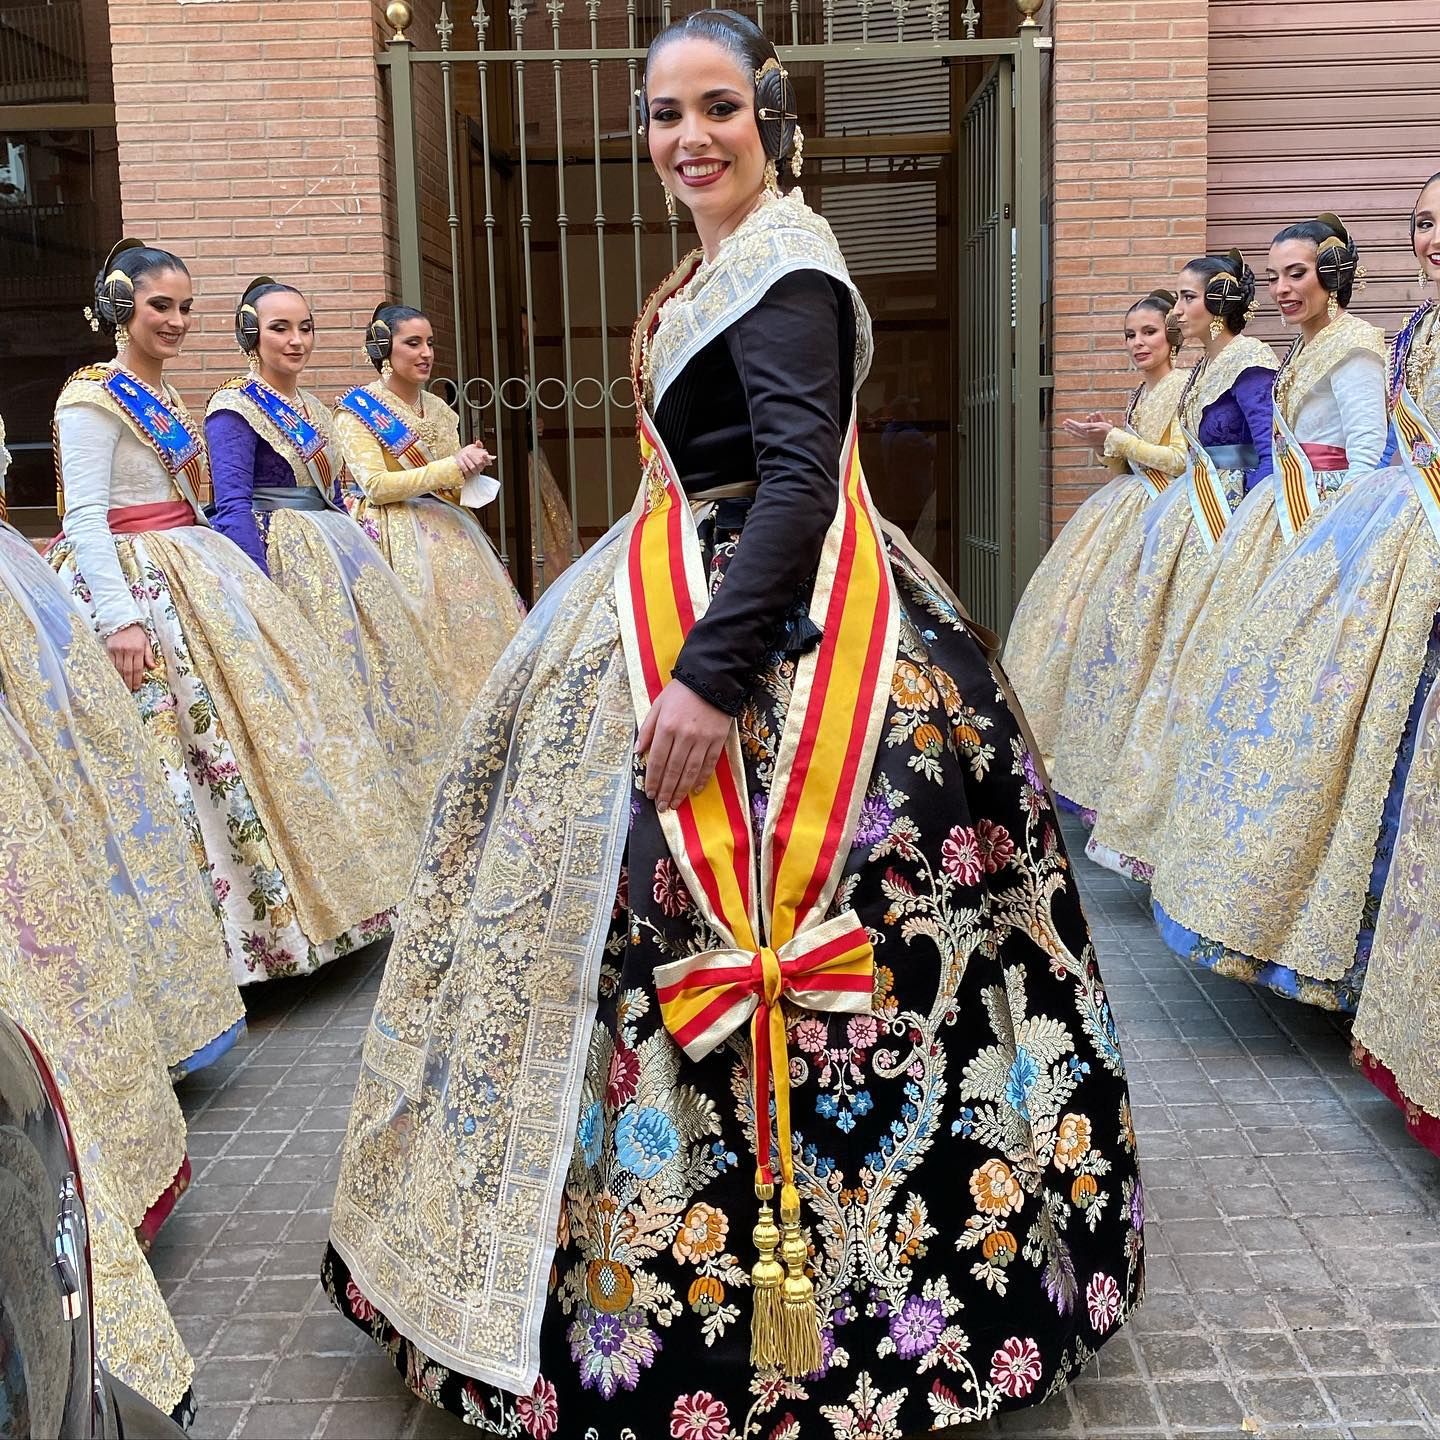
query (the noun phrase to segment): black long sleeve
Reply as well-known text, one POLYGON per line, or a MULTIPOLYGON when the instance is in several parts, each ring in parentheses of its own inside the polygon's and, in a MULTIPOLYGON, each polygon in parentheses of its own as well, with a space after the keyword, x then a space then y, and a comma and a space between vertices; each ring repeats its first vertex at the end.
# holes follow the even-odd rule
MULTIPOLYGON (((733 459, 749 467, 745 473, 707 475, 709 483, 757 479, 759 488, 723 582, 705 615, 697 622, 680 653, 674 677, 730 714, 738 714, 768 649, 773 648, 786 613, 798 599, 806 599, 836 507, 840 452, 848 413, 854 318, 848 294, 821 272, 808 269, 783 278, 722 338, 748 414, 748 445, 726 445, 733 459)), ((683 408, 703 423, 708 406, 704 390, 691 395, 683 408)))

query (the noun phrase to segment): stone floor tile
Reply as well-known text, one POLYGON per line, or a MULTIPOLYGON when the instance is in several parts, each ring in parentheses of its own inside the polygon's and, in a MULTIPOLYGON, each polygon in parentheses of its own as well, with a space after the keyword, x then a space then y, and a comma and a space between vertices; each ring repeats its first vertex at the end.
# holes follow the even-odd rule
POLYGON ((228 1440, 240 1424, 247 1411, 244 1406, 236 1404, 207 1403, 202 1399, 200 1408, 188 1433, 190 1440, 228 1440))
POLYGON ((249 1412, 236 1440, 311 1440, 322 1433, 321 1428, 329 1406, 321 1403, 288 1402, 256 1406, 249 1412))
POLYGON ((1440 1327, 1416 1327, 1386 1330, 1380 1342, 1386 1354, 1391 1357, 1401 1374, 1413 1376, 1421 1372, 1440 1372, 1440 1327))
POLYGON ((1244 1415, 1252 1417, 1266 1424, 1287 1425, 1315 1422, 1333 1422, 1336 1417, 1324 1394, 1315 1381, 1305 1376, 1240 1379, 1236 1392, 1244 1415))
POLYGON ((1244 1417, 1238 1401, 1228 1385, 1221 1379, 1197 1380, 1167 1380, 1162 1378, 1157 1380, 1156 1386, 1165 1416, 1172 1424, 1192 1427, 1238 1425, 1244 1417))
POLYGON ((390 1440, 404 1433, 413 1416, 413 1410, 419 1401, 397 1398, 389 1401, 341 1401, 334 1406, 323 1429, 317 1433, 335 1440, 390 1440))
POLYGON ((1127 1381, 1082 1381, 1073 1385, 1071 1394, 1084 1424, 1097 1433, 1112 1434, 1126 1427, 1154 1426, 1165 1422, 1150 1391, 1144 1384, 1127 1381))
POLYGON ((1422 1418, 1405 1379, 1391 1375, 1327 1376, 1321 1382, 1343 1421, 1362 1421, 1375 1422, 1396 1421, 1417 1422, 1422 1418))
POLYGON ((1239 1331, 1221 1335, 1219 1344, 1228 1372, 1234 1375, 1248 1377, 1281 1375, 1294 1376, 1303 1373, 1304 1366, 1295 1346, 1283 1331, 1239 1331))
POLYGON ((207 1412, 214 1406, 254 1403, 263 1392, 265 1379, 275 1362, 269 1359, 238 1361, 232 1359, 220 1364, 206 1366, 196 1379, 195 1386, 198 1404, 207 1412))
POLYGON ((345 1356, 300 1355, 280 1359, 270 1372, 265 1393, 273 1400, 328 1400, 334 1395, 352 1362, 345 1356))

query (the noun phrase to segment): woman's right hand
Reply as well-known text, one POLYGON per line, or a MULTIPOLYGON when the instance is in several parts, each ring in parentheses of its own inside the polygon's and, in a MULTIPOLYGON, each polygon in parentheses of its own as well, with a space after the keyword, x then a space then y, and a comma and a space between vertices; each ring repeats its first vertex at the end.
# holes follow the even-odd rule
POLYGON ((143 682, 145 671, 156 664, 155 656, 143 626, 137 622, 125 627, 108 637, 105 642, 106 649, 122 679, 132 693, 138 690, 143 682))
POLYGON ((482 445, 477 443, 463 446, 457 453, 455 458, 463 477, 468 478, 473 474, 489 467, 493 462, 493 455, 482 445))

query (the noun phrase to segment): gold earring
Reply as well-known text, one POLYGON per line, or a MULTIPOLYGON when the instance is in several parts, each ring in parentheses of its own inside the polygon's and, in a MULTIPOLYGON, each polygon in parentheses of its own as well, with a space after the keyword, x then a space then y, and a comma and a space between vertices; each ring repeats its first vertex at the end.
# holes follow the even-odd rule
POLYGON ((1332 291, 1328 296, 1326 308, 1327 317, 1328 321, 1334 322, 1340 308, 1337 294, 1332 291))
POLYGON ((790 165, 792 176, 797 182, 801 177, 804 161, 803 155, 805 138, 802 128, 797 124, 794 133, 790 165))
POLYGON ((380 368, 380 375, 382 379, 388 379, 393 373, 393 368, 389 359, 383 359, 380 368))
POLYGON ((675 196, 668 186, 662 185, 662 189, 664 197, 664 202, 668 217, 672 220, 676 219, 677 213, 675 196))
POLYGON ((1209 326, 1209 334, 1211 339, 1214 340, 1219 338, 1224 328, 1223 320, 1218 316, 1211 319, 1209 326))
POLYGON ((1419 283, 1423 285, 1428 283, 1428 278, 1425 269, 1422 264, 1419 268, 1417 274, 1419 283))
POLYGON ((260 364, 257 351, 247 352, 246 359, 247 366, 252 374, 258 374, 260 370, 260 364))
POLYGON ((775 196, 779 195, 778 169, 775 159, 768 159, 764 171, 763 181, 766 192, 775 196))
POLYGON ((130 343, 130 334, 127 325, 121 324, 117 326, 115 334, 115 343, 117 354, 127 348, 130 343))

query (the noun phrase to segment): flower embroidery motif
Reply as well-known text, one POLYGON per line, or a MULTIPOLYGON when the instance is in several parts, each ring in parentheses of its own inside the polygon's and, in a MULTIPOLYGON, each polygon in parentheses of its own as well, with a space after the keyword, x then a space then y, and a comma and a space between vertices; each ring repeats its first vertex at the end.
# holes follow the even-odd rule
POLYGON ((974 828, 966 826, 954 826, 941 847, 942 869, 963 885, 975 885, 979 883, 984 869, 979 840, 974 828))
POLYGON ((1087 1287, 1086 1296, 1090 1322, 1097 1334, 1105 1334, 1117 1320, 1121 1304, 1121 1292, 1115 1279, 1102 1272, 1096 1272, 1087 1287))
POLYGON ((975 1170, 970 1179, 970 1190, 977 1206, 983 1213, 994 1215, 1006 1215, 1018 1209, 1023 1202, 1023 1192, 1009 1165, 997 1158, 991 1158, 975 1170))
POLYGON ((728 1235, 729 1223, 725 1215, 702 1201, 693 1206, 686 1215, 672 1246, 672 1252, 678 1262, 702 1260, 721 1253, 728 1235))
POLYGON ((1080 1164, 1090 1149, 1092 1129, 1089 1119, 1083 1115, 1068 1112, 1062 1118, 1058 1127, 1055 1151, 1055 1162, 1060 1171, 1066 1171, 1080 1164))
POLYGON ((693 908, 693 902, 678 867, 672 859, 665 857, 659 860, 655 867, 653 881, 653 893, 655 901, 665 915, 674 918, 693 908))
POLYGON ((997 874, 1015 857, 1016 847, 1008 829, 1003 825, 982 817, 977 823, 975 830, 982 865, 987 874, 997 874))
POLYGON ((548 1440, 558 1427, 558 1401, 556 1389, 553 1384, 541 1376, 537 1380, 531 1395, 522 1397, 517 1401, 516 1412, 527 1435, 534 1440, 548 1440))
POLYGON ((620 1164, 641 1180, 654 1178, 679 1151, 680 1143, 674 1124, 665 1113, 651 1106, 626 1111, 616 1126, 616 1147, 620 1164))
POLYGON ((678 1398, 671 1412, 669 1430, 672 1440, 725 1440, 729 1427, 728 1410, 724 1403, 705 1391, 698 1391, 678 1398))
POLYGON ((940 1300, 911 1295, 905 1301, 902 1307, 890 1316, 889 1334, 900 1357, 907 1360, 917 1359, 930 1351, 938 1341, 945 1327, 945 1318, 940 1300))
POLYGON ((1042 1364, 1040 1352, 1034 1340, 1029 1338, 1011 1337, 992 1356, 990 1376, 992 1382, 1006 1395, 1012 1398, 1021 1398, 1029 1394, 1042 1376, 1042 1364))

